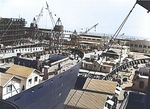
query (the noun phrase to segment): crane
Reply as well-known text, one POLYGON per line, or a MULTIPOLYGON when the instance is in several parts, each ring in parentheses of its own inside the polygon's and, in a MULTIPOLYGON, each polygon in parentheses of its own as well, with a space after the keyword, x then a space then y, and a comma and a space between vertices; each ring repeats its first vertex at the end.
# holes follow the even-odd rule
POLYGON ((52 13, 49 8, 49 6, 47 2, 46 1, 47 9, 46 7, 47 11, 48 9, 49 15, 52 23, 53 29, 55 25, 54 17, 53 19, 52 13))
POLYGON ((63 26, 59 17, 58 20, 55 22, 51 11, 50 11, 48 3, 46 1, 46 7, 47 5, 46 9, 48 10, 52 25, 52 27, 51 31, 54 31, 52 32, 53 34, 52 33, 51 37, 53 40, 53 42, 51 42, 55 45, 53 46, 57 45, 57 47, 59 43, 61 38, 63 37, 63 26))
POLYGON ((42 16, 43 16, 43 6, 38 16, 37 17, 37 18, 36 22, 37 28, 41 17, 42 16))
POLYGON ((30 26, 30 27, 35 29, 34 38, 35 39, 36 39, 38 31, 39 31, 38 25, 40 20, 41 16, 43 16, 43 6, 40 12, 38 16, 37 14, 37 19, 33 18, 33 20, 30 26))
POLYGON ((79 47, 79 42, 80 36, 81 36, 88 32, 99 24, 98 22, 97 24, 96 24, 90 28, 85 31, 86 32, 80 33, 78 34, 75 29, 75 31, 74 31, 70 37, 72 40, 74 44, 74 40, 76 44, 75 45, 77 44, 79 47))
POLYGON ((100 23, 98 23, 96 24, 90 28, 88 29, 84 32, 81 34, 84 34, 88 32, 95 27, 96 29, 96 26, 100 23))
POLYGON ((30 25, 31 28, 37 28, 40 20, 41 16, 43 16, 43 6, 40 12, 38 16, 37 14, 37 20, 34 16, 32 23, 30 25))

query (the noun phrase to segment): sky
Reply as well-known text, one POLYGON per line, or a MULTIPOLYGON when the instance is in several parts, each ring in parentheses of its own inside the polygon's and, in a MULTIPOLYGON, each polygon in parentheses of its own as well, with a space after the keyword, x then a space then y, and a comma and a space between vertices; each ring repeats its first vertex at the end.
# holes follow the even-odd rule
MULTIPOLYGON (((64 30, 68 30, 72 31, 77 30, 77 32, 83 31, 81 32, 83 32, 92 27, 96 24, 99 23, 95 30, 95 28, 92 29, 88 32, 95 33, 99 33, 107 35, 108 34, 114 34, 132 8, 136 1, 137 0, 47 0, 47 2, 54 18, 55 22, 60 17, 62 23, 64 27, 64 30)), ((0 17, 7 18, 17 18, 21 17, 25 19, 27 22, 26 26, 29 26, 33 19, 35 17, 39 14, 42 8, 43 7, 44 7, 43 14, 39 22, 39 27, 42 28, 46 28, 50 29, 52 28, 52 24, 49 15, 48 11, 44 8, 46 8, 46 1, 42 0, 1 0, 0 3, 0 17)), ((125 37, 130 36, 134 36, 132 37, 137 38, 139 37, 145 39, 150 39, 150 13, 147 13, 147 10, 137 4, 120 33, 120 35, 124 33, 125 35, 121 37, 127 38, 125 37)))

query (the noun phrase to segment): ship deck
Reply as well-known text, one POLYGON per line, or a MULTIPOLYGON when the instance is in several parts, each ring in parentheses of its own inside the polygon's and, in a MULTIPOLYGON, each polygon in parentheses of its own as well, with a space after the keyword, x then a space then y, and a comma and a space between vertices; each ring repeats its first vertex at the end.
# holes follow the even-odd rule
POLYGON ((80 90, 76 90, 72 89, 69 94, 64 104, 66 107, 66 109, 74 109, 72 108, 79 109, 103 109, 104 107, 104 106, 107 96, 106 94, 96 93, 85 91, 80 90))
POLYGON ((87 79, 82 89, 83 90, 80 90, 72 89, 69 94, 64 104, 66 108, 64 109, 74 109, 72 108, 79 109, 103 109, 108 96, 114 95, 115 93, 116 88, 117 84, 117 82, 109 81, 94 79, 87 78, 87 79))
MULTIPOLYGON (((62 72, 66 71, 75 65, 77 65, 75 64, 79 61, 74 59, 75 60, 70 60, 67 56, 67 58, 62 59, 58 61, 51 63, 51 67, 48 68, 48 72, 49 76, 48 79, 52 78, 53 77, 57 74, 64 73, 62 72), (60 68, 58 67, 59 65, 60 63, 60 68)), ((42 73, 43 72, 41 75, 44 75, 44 69, 43 69, 42 73)))
POLYGON ((116 87, 118 83, 113 81, 109 81, 94 79, 90 79, 88 77, 83 87, 84 90, 91 90, 96 92, 103 93, 111 95, 115 94, 116 87))

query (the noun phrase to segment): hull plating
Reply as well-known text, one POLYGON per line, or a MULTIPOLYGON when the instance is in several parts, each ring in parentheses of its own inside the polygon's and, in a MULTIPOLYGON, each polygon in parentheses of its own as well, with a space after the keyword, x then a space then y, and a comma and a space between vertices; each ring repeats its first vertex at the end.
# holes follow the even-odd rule
POLYGON ((75 66, 64 72, 50 79, 46 80, 46 81, 35 86, 16 95, 12 97, 7 99, 7 101, 11 102, 18 106, 21 109, 63 109, 63 104, 65 100, 71 89, 72 88, 74 87, 76 81, 80 66, 80 62, 75 65, 75 66))

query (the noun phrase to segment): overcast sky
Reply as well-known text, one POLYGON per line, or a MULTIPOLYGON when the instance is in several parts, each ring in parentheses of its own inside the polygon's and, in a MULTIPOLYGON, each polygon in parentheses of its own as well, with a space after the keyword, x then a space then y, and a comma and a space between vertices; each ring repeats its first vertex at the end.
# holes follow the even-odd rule
MULTIPOLYGON (((99 24, 96 29, 96 31, 95 32, 93 28, 90 32, 110 34, 114 34, 117 29, 125 18, 133 6, 135 4, 136 0, 47 0, 49 7, 53 14, 54 20, 55 18, 55 22, 59 16, 60 17, 65 30, 69 30, 74 31, 74 30, 81 31, 81 28, 83 28, 82 32, 83 31, 84 31, 89 28, 90 28, 97 23, 99 23, 99 24), (55 17, 54 15, 55 13, 56 15, 55 17)), ((52 24, 47 10, 45 9, 46 7, 46 1, 42 0, 1 0, 0 9, 0 16, 6 18, 19 18, 19 16, 26 19, 27 23, 26 27, 27 26, 29 26, 35 16, 39 14, 43 6, 44 8, 43 15, 40 20, 39 25, 39 27, 44 28, 52 28, 52 24)), ((122 30, 119 34, 125 33, 125 35, 133 36, 137 36, 145 38, 145 39, 150 37, 150 13, 147 13, 147 10, 142 7, 138 5, 136 5, 135 9, 134 9, 122 30)))

